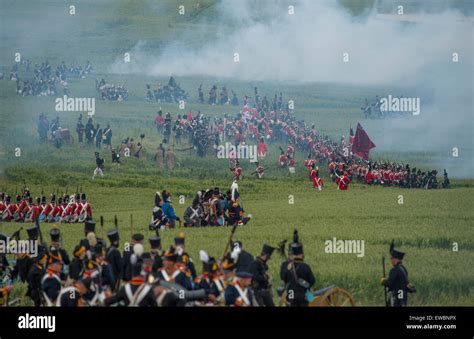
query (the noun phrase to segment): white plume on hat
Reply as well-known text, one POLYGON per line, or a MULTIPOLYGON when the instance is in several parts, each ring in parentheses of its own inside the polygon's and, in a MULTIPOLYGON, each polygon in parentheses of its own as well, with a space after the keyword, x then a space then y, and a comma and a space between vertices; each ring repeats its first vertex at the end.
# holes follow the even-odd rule
POLYGON ((206 263, 208 263, 209 259, 209 256, 207 252, 203 250, 200 250, 199 253, 200 258, 201 262, 206 263))
POLYGON ((133 266, 134 265, 138 262, 138 260, 142 255, 144 252, 144 248, 142 244, 138 243, 133 246, 133 253, 130 258, 130 262, 133 266))
POLYGON ((236 260, 241 252, 241 250, 240 246, 236 246, 231 253, 231 258, 235 260, 236 260))
POLYGON ((136 243, 133 247, 133 252, 136 256, 141 257, 144 252, 144 246, 142 244, 138 243, 136 243))

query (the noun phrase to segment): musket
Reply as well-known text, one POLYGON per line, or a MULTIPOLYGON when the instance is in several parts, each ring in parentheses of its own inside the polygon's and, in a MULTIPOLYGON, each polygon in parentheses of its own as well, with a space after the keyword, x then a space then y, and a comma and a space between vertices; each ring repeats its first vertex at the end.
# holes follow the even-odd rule
POLYGON ((223 254, 221 259, 221 263, 224 260, 225 256, 227 253, 229 249, 230 245, 232 241, 232 238, 238 226, 238 223, 235 223, 232 228, 231 233, 229 237, 229 239, 227 243, 223 254))
POLYGON ((104 224, 104 220, 103 216, 100 216, 100 220, 101 232, 103 240, 104 238, 104 227, 103 229, 104 224))
POLYGON ((114 225, 116 230, 118 230, 118 220, 116 215, 114 215, 114 225))
POLYGON ((38 230, 38 232, 41 244, 46 248, 47 248, 47 246, 46 242, 45 242, 41 231, 39 218, 38 216, 35 220, 35 224, 38 230))
POLYGON ((23 227, 19 227, 21 228, 19 229, 13 233, 10 237, 10 239, 16 239, 18 241, 20 238, 20 232, 22 231, 23 227))
MULTIPOLYGON (((387 288, 384 284, 384 298, 385 306, 387 307, 389 306, 389 302, 387 296, 387 288)), ((385 258, 383 255, 382 259, 383 277, 384 279, 386 275, 385 264, 385 258)))

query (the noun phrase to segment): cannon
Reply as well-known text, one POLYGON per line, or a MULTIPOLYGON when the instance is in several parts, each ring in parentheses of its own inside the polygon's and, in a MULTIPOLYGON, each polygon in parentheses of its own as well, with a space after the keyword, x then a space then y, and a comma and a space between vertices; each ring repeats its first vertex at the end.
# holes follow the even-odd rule
MULTIPOLYGON (((347 307, 356 306, 355 301, 351 293, 344 289, 331 285, 331 286, 312 292, 314 299, 307 305, 310 307, 347 307)), ((285 290, 280 289, 279 293, 280 297, 279 306, 289 306, 286 298, 287 294, 285 290)))

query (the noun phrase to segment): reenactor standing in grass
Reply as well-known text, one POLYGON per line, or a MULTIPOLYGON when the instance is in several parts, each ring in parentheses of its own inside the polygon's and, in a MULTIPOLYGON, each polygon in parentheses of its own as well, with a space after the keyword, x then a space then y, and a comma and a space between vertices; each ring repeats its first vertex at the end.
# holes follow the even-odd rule
POLYGON ((92 118, 89 118, 86 124, 85 129, 85 136, 89 145, 92 145, 94 136, 95 134, 92 118))
POLYGON ((173 170, 175 165, 176 159, 176 155, 171 147, 168 147, 168 149, 166 153, 166 160, 167 166, 169 170, 173 170))
POLYGON ((113 135, 112 130, 109 123, 103 133, 103 145, 105 149, 111 149, 112 133, 113 135))
POLYGON ((293 243, 290 243, 288 259, 282 263, 280 270, 280 276, 284 283, 285 283, 286 299, 290 306, 307 306, 312 297, 311 288, 315 283, 315 277, 309 265, 304 262, 304 257, 303 246, 299 241, 299 237, 296 229, 293 236, 293 243))
POLYGON ((319 168, 314 164, 316 163, 312 162, 311 165, 310 177, 312 181, 313 185, 313 187, 321 191, 324 183, 323 184, 323 180, 319 177, 319 168))
POLYGON ((99 152, 95 152, 96 162, 96 167, 94 171, 92 179, 96 179, 95 178, 98 173, 100 176, 103 176, 104 163, 104 159, 101 157, 100 156, 99 152))
POLYGON ((386 305, 392 307, 402 307, 407 306, 408 300, 408 293, 415 293, 416 289, 409 283, 407 270, 402 263, 405 253, 394 247, 394 243, 393 240, 390 248, 391 262, 393 266, 389 273, 388 278, 382 276, 381 283, 389 292, 389 297, 386 301, 386 305))
POLYGON ((83 138, 85 130, 85 127, 82 121, 82 114, 81 114, 78 119, 78 121, 76 125, 76 130, 78 137, 78 142, 81 146, 83 143, 83 138))
POLYGON ((162 168, 163 166, 165 155, 165 150, 162 143, 160 143, 159 147, 157 147, 155 155, 155 158, 156 164, 158 168, 162 168))
POLYGON ((275 248, 264 243, 261 254, 250 264, 249 271, 253 276, 253 290, 257 301, 260 306, 274 306, 271 290, 271 282, 270 277, 267 272, 268 272, 268 267, 267 263, 271 256, 275 248))

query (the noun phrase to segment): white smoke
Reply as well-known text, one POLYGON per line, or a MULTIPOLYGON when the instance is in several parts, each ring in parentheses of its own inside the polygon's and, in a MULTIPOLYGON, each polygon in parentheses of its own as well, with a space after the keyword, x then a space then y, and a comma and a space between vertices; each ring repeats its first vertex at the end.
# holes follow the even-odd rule
MULTIPOLYGON (((362 21, 357 21, 344 9, 332 2, 304 0, 295 2, 293 15, 289 14, 288 7, 277 3, 263 5, 251 0, 222 0, 217 9, 224 33, 217 35, 209 34, 209 39, 196 48, 196 44, 188 45, 180 41, 169 44, 155 57, 141 52, 146 42, 140 42, 133 50, 137 67, 124 67, 123 62, 117 62, 111 69, 116 72, 141 72, 146 74, 187 76, 200 75, 237 78, 247 80, 268 80, 322 82, 336 82, 374 84, 413 81, 427 66, 437 64, 449 59, 450 50, 469 55, 469 42, 472 37, 472 23, 465 23, 457 12, 447 12, 429 16, 429 20, 423 20, 422 24, 404 25, 399 22, 379 16, 374 12, 362 21), (348 53, 349 62, 343 62, 343 53, 348 53), (240 61, 234 63, 234 53, 238 53, 240 61), (226 25, 231 25, 232 29, 225 29, 226 25)), ((427 18, 421 14, 416 18, 427 18)))
POLYGON ((206 76, 254 81, 287 81, 349 83, 358 85, 395 86, 408 89, 401 93, 380 93, 383 97, 389 94, 410 97, 416 96, 421 98, 421 115, 415 118, 404 120, 368 121, 363 124, 377 145, 376 152, 393 151, 432 151, 442 154, 438 166, 446 167, 457 176, 473 176, 473 76, 472 72, 473 42, 473 17, 465 17, 445 5, 440 12, 427 14, 424 10, 398 17, 395 12, 396 4, 384 2, 385 8, 393 6, 393 15, 381 15, 373 8, 364 18, 356 18, 335 2, 306 0, 294 1, 294 15, 289 14, 288 3, 246 0, 222 0, 216 8, 220 22, 216 34, 209 33, 202 43, 189 43, 192 32, 169 44, 153 55, 146 47, 146 42, 141 42, 134 47, 133 54, 136 62, 126 66, 120 60, 111 67, 112 72, 128 72, 166 76, 171 74, 179 76, 206 76), (452 158, 451 153, 454 146, 460 149, 461 162, 452 158), (459 63, 452 62, 453 52, 459 56, 459 63), (234 62, 234 52, 239 54, 239 62, 234 62), (349 62, 343 62, 344 53, 348 53, 349 62), (410 88, 415 88, 417 93, 411 93, 410 88))

